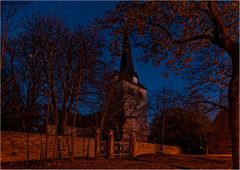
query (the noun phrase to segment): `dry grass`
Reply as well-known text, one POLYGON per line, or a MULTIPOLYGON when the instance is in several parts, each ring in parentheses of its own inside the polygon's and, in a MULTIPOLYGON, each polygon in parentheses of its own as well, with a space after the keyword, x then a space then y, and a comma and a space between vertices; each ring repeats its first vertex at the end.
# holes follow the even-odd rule
POLYGON ((44 168, 51 169, 57 168, 58 169, 231 169, 231 156, 211 155, 170 155, 150 154, 147 155, 142 155, 132 159, 114 159, 110 160, 104 159, 100 160, 86 159, 77 159, 73 162, 65 160, 59 161, 52 162, 54 161, 48 161, 44 163, 43 161, 18 162, 8 163, 2 163, 0 168, 5 169, 10 168, 25 169, 29 168, 31 169, 35 168, 40 169, 44 168))

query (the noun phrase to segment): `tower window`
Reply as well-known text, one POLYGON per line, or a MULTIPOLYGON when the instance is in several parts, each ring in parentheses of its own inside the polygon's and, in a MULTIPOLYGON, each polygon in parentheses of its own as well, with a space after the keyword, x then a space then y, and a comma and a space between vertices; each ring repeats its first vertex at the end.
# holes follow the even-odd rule
POLYGON ((133 83, 137 84, 137 77, 133 76, 133 83))

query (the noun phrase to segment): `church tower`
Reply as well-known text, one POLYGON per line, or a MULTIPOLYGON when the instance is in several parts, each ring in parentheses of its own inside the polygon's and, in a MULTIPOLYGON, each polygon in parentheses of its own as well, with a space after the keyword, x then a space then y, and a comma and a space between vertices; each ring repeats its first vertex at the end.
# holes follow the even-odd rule
POLYGON ((118 88, 120 85, 123 97, 122 109, 123 111, 124 122, 122 126, 122 140, 127 140, 130 134, 134 132, 138 140, 144 141, 147 140, 147 112, 146 108, 147 102, 147 90, 140 82, 137 74, 134 69, 129 37, 126 31, 123 36, 123 49, 121 59, 120 69, 118 73, 115 77, 118 83, 118 88))

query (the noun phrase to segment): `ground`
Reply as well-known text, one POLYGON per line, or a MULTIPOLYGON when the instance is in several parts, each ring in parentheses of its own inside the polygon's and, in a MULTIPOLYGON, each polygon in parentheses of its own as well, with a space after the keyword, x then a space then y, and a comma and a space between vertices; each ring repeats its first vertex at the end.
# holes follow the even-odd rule
POLYGON ((14 169, 39 168, 37 169, 44 168, 51 169, 55 168, 62 169, 94 169, 127 169, 125 168, 132 169, 130 168, 139 169, 154 169, 152 168, 161 169, 181 169, 185 168, 190 169, 231 169, 231 156, 227 155, 170 155, 150 154, 142 155, 132 159, 128 158, 114 159, 110 160, 104 159, 99 160, 87 159, 77 159, 73 162, 65 160, 52 162, 53 161, 49 161, 45 163, 45 165, 43 161, 20 162, 8 163, 1 163, 1 169, 14 168, 14 169))

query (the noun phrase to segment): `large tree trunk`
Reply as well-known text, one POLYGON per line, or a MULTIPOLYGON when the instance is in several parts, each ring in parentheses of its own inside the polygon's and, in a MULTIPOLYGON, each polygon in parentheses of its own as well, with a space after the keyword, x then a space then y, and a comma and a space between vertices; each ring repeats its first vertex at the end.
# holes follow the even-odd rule
POLYGON ((239 169, 239 123, 239 55, 239 47, 236 47, 236 48, 231 55, 230 53, 232 60, 232 72, 231 79, 229 83, 228 102, 229 100, 229 122, 231 139, 232 151, 232 158, 233 168, 235 169, 239 169))
POLYGON ((232 71, 231 78, 229 84, 228 96, 229 112, 229 123, 231 139, 232 151, 232 158, 233 168, 235 169, 239 169, 239 43, 235 43, 230 37, 230 35, 228 35, 227 28, 220 14, 219 14, 217 6, 215 1, 209 1, 209 8, 213 17, 213 22, 217 28, 219 28, 217 37, 215 37, 216 41, 215 44, 227 51, 231 58, 232 62, 232 71), (220 39, 219 41, 219 37, 223 37, 220 39))

